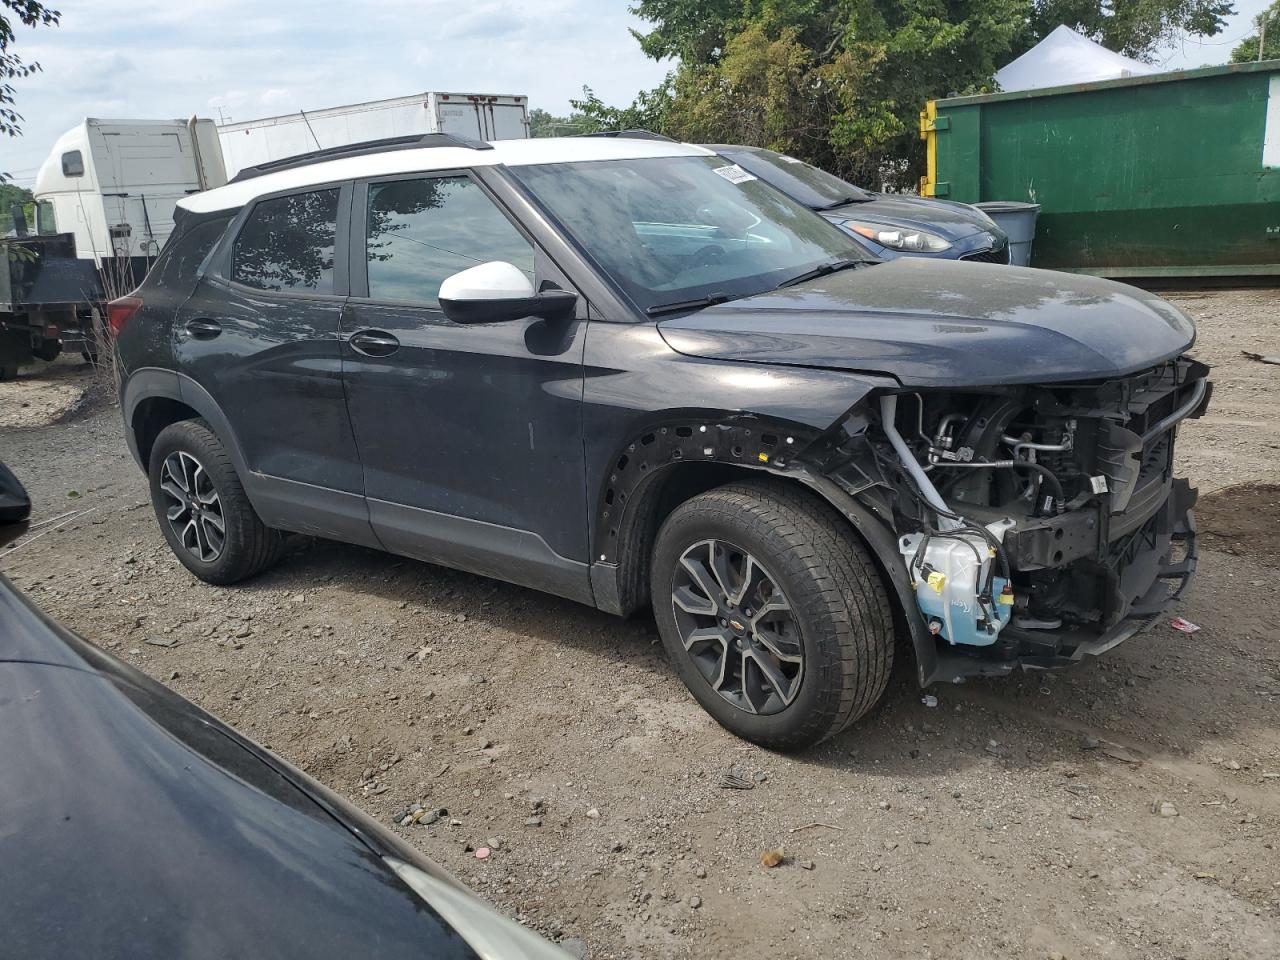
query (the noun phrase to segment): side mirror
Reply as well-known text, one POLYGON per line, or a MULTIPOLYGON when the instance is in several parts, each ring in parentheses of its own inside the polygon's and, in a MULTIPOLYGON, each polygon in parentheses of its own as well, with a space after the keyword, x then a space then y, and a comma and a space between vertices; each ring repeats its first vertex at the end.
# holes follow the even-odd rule
POLYGON ((22 485, 1 461, 0 464, 0 547, 13 541, 27 529, 30 513, 30 500, 22 485))
POLYGON ((501 322, 536 317, 551 320, 571 315, 577 299, 576 294, 555 289, 537 295, 528 276, 512 264, 504 261, 490 261, 467 269, 446 278, 441 285, 438 296, 443 312, 451 321, 462 324, 501 322))

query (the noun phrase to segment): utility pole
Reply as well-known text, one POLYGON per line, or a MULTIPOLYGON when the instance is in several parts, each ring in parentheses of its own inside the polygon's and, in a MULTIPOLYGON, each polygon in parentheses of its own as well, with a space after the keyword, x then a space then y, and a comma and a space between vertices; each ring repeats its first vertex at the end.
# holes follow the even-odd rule
POLYGON ((1258 55, 1257 59, 1260 63, 1264 58, 1264 54, 1265 38, 1267 22, 1267 13, 1265 10, 1259 17, 1259 38, 1258 55))

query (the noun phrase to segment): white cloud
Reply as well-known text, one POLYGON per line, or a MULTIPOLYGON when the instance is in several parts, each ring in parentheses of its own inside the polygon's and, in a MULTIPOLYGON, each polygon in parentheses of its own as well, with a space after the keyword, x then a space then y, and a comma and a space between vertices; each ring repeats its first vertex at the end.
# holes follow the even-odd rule
POLYGON ((629 0, 542 0, 533 4, 506 0, 386 0, 365 4, 279 0, 269 5, 246 0, 61 0, 62 26, 52 29, 20 32, 15 50, 41 63, 45 72, 15 85, 25 134, 19 141, 0 141, 0 169, 29 182, 57 136, 85 117, 142 118, 184 117, 195 113, 238 120, 435 90, 459 90, 528 94, 532 106, 562 113, 587 83, 607 102, 622 104, 659 82, 670 66, 646 59, 627 29, 638 24, 625 10, 629 0))

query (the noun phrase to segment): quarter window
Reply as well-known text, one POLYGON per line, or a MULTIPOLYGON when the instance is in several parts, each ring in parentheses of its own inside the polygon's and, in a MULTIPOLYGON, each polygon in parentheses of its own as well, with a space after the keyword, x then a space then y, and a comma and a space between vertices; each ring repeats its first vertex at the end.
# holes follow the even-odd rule
POLYGON ((84 165, 81 151, 77 150, 64 152, 61 158, 61 164, 63 175, 67 177, 79 177, 84 175, 84 165))
POLYGON ((232 261, 232 280, 261 290, 325 294, 332 294, 339 190, 329 189, 264 200, 256 205, 235 242, 232 261))
POLYGON ((466 176, 447 176, 370 184, 368 189, 366 254, 370 297, 376 299, 436 303, 442 281, 457 272, 487 261, 507 261, 534 279, 533 248, 475 182, 466 176))

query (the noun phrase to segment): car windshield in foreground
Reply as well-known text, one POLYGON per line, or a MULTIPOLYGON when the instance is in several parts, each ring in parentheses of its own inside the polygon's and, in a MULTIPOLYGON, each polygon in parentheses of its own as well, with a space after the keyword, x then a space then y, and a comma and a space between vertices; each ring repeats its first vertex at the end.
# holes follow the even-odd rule
POLYGON ((592 257, 641 309, 653 314, 689 309, 772 290, 785 281, 834 261, 874 259, 840 230, 738 166, 718 157, 693 156, 565 163, 512 167, 511 172, 526 186, 585 253, 592 257))
POLYGON ((789 196, 814 210, 826 210, 852 203, 871 201, 875 197, 852 184, 798 159, 768 150, 712 146, 708 147, 774 186, 789 196))

